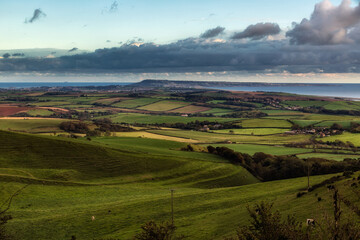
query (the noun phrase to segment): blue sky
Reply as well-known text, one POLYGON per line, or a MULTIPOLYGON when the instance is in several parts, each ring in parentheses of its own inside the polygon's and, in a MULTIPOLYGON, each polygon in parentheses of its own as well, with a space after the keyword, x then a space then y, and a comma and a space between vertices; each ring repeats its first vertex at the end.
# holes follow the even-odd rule
MULTIPOLYGON (((224 0, 117 0, 118 6, 116 11, 110 12, 109 10, 114 0, 64 0, 60 1, 38 0, 17 0, 15 1, 0 1, 0 28, 2 32, 0 39, 0 49, 49 48, 56 48, 69 49, 75 47, 85 50, 93 50, 98 48, 119 46, 119 42, 125 42, 136 37, 155 43, 166 43, 189 37, 195 37, 206 30, 218 26, 224 26, 229 32, 242 30, 251 24, 259 22, 277 22, 283 30, 290 27, 293 21, 299 22, 302 18, 310 16, 315 4, 320 1, 310 0, 295 1, 289 0, 254 0, 250 1, 224 0), (24 24, 25 18, 31 18, 33 11, 38 8, 42 10, 47 16, 29 24, 24 24)), ((333 4, 339 4, 341 0, 333 0, 333 4)))

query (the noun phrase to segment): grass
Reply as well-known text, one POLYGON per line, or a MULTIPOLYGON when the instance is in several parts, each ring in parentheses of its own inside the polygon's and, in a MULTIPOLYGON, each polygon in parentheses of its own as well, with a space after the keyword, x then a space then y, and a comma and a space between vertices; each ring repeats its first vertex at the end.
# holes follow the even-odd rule
POLYGON ((290 106, 311 107, 312 106, 318 107, 320 107, 324 106, 330 102, 324 101, 286 101, 282 103, 290 106))
POLYGON ((121 122, 130 123, 141 123, 145 124, 166 123, 176 123, 180 122, 185 123, 193 122, 197 120, 200 121, 225 122, 235 121, 240 119, 232 118, 210 117, 183 117, 179 116, 159 115, 154 115, 135 113, 120 113, 116 115, 108 116, 113 120, 111 121, 121 123, 121 122))
POLYGON ((213 144, 210 146, 217 147, 223 147, 223 146, 231 149, 237 152, 246 153, 252 155, 256 153, 257 152, 263 152, 268 154, 277 155, 291 155, 303 153, 307 153, 312 151, 311 149, 291 148, 287 147, 275 146, 260 145, 254 144, 213 144))
POLYGON ((186 106, 190 104, 190 103, 178 101, 171 101, 165 100, 163 101, 157 102, 155 103, 140 107, 138 109, 150 111, 160 111, 158 112, 164 111, 168 111, 186 106))
POLYGON ((352 142, 355 146, 360 146, 360 134, 357 134, 345 132, 346 133, 344 133, 340 135, 336 135, 328 137, 324 138, 326 139, 320 139, 324 141, 328 141, 335 142, 333 141, 338 140, 342 141, 346 143, 348 141, 352 142))
POLYGON ((221 115, 221 114, 223 115, 228 114, 234 112, 233 110, 220 108, 212 108, 212 109, 202 112, 208 114, 221 115))
POLYGON ((43 116, 41 117, 49 116, 53 114, 54 114, 54 112, 44 109, 32 109, 34 110, 30 110, 25 113, 29 114, 31 116, 43 116))
POLYGON ((55 119, 0 119, 0 130, 9 130, 9 129, 18 131, 22 131, 32 133, 39 133, 46 132, 61 131, 59 128, 59 124, 65 120, 55 119))
POLYGON ((71 103, 72 102, 62 101, 51 101, 47 102, 39 102, 31 103, 31 105, 34 105, 40 107, 54 107, 59 106, 70 105, 71 103))
POLYGON ((122 137, 144 138, 157 139, 166 140, 178 142, 192 143, 196 143, 198 141, 194 140, 191 140, 183 138, 174 137, 161 135, 156 134, 148 132, 142 131, 137 131, 135 132, 120 132, 114 133, 117 135, 115 136, 122 137))
POLYGON ((242 127, 245 128, 287 128, 291 128, 292 124, 289 122, 285 120, 267 119, 248 119, 250 120, 246 120, 242 121, 242 127))
POLYGON ((184 107, 183 107, 172 110, 171 112, 184 113, 194 113, 203 112, 209 109, 208 107, 197 106, 193 105, 189 105, 184 107))
POLYGON ((331 127, 334 123, 338 123, 339 124, 344 128, 349 129, 351 124, 351 122, 355 122, 360 123, 359 121, 323 121, 319 123, 314 126, 323 127, 331 127))
POLYGON ((217 143, 230 141, 240 143, 249 143, 268 144, 273 145, 274 143, 278 144, 282 144, 301 141, 305 141, 311 137, 308 135, 280 135, 258 136, 237 135, 231 134, 227 134, 204 132, 195 131, 177 130, 149 130, 149 132, 162 135, 175 137, 186 138, 198 141, 204 143, 217 143))
MULTIPOLYGON (((325 153, 313 153, 311 149, 281 147, 282 144, 307 140, 311 135, 287 135, 281 134, 292 126, 288 119, 302 126, 310 124, 330 124, 336 121, 345 125, 353 121, 360 121, 359 117, 306 114, 294 111, 261 110, 269 114, 271 118, 251 119, 188 117, 131 113, 122 113, 108 116, 115 122, 140 123, 149 124, 203 121, 218 122, 242 121, 243 129, 234 129, 234 134, 229 134, 229 129, 210 132, 187 131, 167 128, 155 130, 140 128, 135 132, 121 132, 112 137, 93 137, 90 141, 85 138, 74 139, 52 136, 43 136, 0 131, 0 204, 14 192, 25 185, 30 185, 14 199, 10 212, 14 219, 6 225, 16 239, 45 239, 54 240, 71 239, 72 234, 79 239, 131 239, 143 223, 150 220, 165 221, 170 219, 170 189, 175 189, 175 223, 178 228, 178 233, 186 235, 190 239, 221 239, 235 233, 237 227, 248 223, 246 206, 265 200, 275 202, 274 208, 284 215, 290 214, 303 223, 308 218, 318 219, 332 207, 331 194, 324 186, 297 199, 296 194, 307 186, 307 178, 301 178, 261 183, 245 169, 213 154, 181 151, 188 143, 204 143, 203 146, 224 146, 239 152, 251 154, 262 152, 275 155, 297 155, 301 158, 320 157, 341 161, 345 157, 358 158, 352 153, 331 154, 331 150, 325 153), (227 140, 239 144, 224 144, 227 140), (318 197, 323 199, 320 203, 318 197)), ((180 113, 202 110, 198 107, 185 102, 170 100, 162 100, 165 96, 160 94, 147 98, 125 99, 116 94, 116 103, 107 95, 93 95, 88 97, 66 96, 43 96, 48 102, 34 103, 46 106, 86 107, 95 102, 100 102, 121 108, 139 108, 151 111, 176 111, 180 113)), ((59 131, 58 124, 64 120, 54 119, 8 120, 0 118, 0 129, 6 130, 10 129, 32 133, 59 131)), ((320 139, 324 141, 350 141, 360 147, 359 134, 345 134, 320 139)), ((355 108, 359 104, 343 102, 325 102, 327 108, 355 108)), ((351 194, 351 179, 337 183, 341 193, 351 194)), ((312 186, 334 175, 310 176, 312 186)), ((233 111, 228 109, 214 108, 204 112, 220 115, 233 111)), ((203 94, 210 96, 227 97, 227 93, 214 91, 203 94)), ((301 101, 292 104, 311 104, 320 105, 324 102, 301 101)), ((344 216, 350 216, 350 210, 343 205, 344 216)), ((215 99, 214 104, 223 102, 215 99)))
POLYGON ((233 134, 250 135, 267 135, 280 134, 290 130, 290 129, 271 128, 255 128, 253 129, 232 129, 216 130, 213 132, 220 133, 226 133, 231 134, 230 130, 231 132, 232 130, 233 134))
POLYGON ((315 120, 292 120, 294 119, 290 120, 295 124, 299 125, 300 127, 304 127, 312 125, 315 125, 319 123, 321 121, 315 120))
POLYGON ((138 98, 134 99, 121 101, 112 105, 112 106, 122 108, 135 108, 146 105, 153 103, 154 103, 160 100, 161 99, 151 98, 138 98))
POLYGON ((270 116, 288 116, 292 117, 297 116, 303 116, 306 114, 304 113, 295 111, 285 110, 262 110, 260 111, 266 113, 270 116))
POLYGON ((304 158, 322 158, 330 160, 341 161, 342 161, 346 158, 353 158, 358 159, 360 156, 360 155, 346 154, 339 154, 321 153, 310 153, 306 154, 302 154, 297 157, 304 158))
MULTIPOLYGON (((140 225, 152 218, 158 221, 164 221, 170 219, 170 199, 169 188, 151 184, 128 184, 112 186, 55 186, 31 185, 18 197, 14 201, 11 213, 14 218, 8 225, 11 232, 20 239, 70 239, 72 235, 76 235, 78 239, 129 239, 140 230, 140 225), (95 216, 95 221, 91 221, 91 216, 95 216)), ((246 206, 262 199, 275 201, 274 209, 279 209, 283 215, 292 214, 299 220, 310 218, 320 218, 331 205, 330 193, 324 188, 300 198, 296 198, 296 193, 306 185, 306 178, 301 178, 272 182, 255 184, 231 188, 209 189, 197 189, 180 187, 176 189, 174 198, 175 222, 178 228, 178 233, 187 235, 190 239, 220 239, 234 232, 238 225, 247 224, 246 206), (321 195, 324 200, 319 203, 315 194, 321 195)), ((318 183, 330 176, 316 176, 311 178, 312 183, 318 183)), ((20 188, 22 184, 11 183, 6 186, 6 190, 20 188)))

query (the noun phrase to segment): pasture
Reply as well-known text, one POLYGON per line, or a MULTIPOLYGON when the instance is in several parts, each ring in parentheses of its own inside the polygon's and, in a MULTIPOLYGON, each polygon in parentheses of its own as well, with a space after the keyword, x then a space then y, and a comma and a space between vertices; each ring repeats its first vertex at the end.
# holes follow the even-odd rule
POLYGON ((252 128, 254 129, 249 128, 246 128, 242 129, 230 129, 218 130, 214 130, 215 133, 233 134, 246 135, 266 135, 281 134, 285 132, 290 130, 291 129, 273 128, 252 128))
POLYGON ((190 103, 179 101, 172 101, 164 100, 155 103, 140 107, 138 107, 138 109, 150 111, 158 111, 156 112, 169 111, 175 109, 184 107, 185 106, 190 105, 190 103))
POLYGON ((21 119, 22 118, 16 119, 1 119, 0 117, 0 130, 4 130, 21 131, 31 133, 33 133, 56 132, 63 131, 59 129, 59 124, 65 120, 59 119, 29 119, 25 118, 21 119))
POLYGON ((243 128, 288 128, 286 129, 291 128, 292 124, 288 121, 284 120, 270 119, 251 119, 247 120, 243 120, 241 124, 243 128))
MULTIPOLYGON (((273 146, 254 144, 211 144, 211 146, 216 147, 226 147, 231 149, 237 152, 246 153, 252 155, 258 152, 263 152, 268 154, 277 155, 293 155, 305 153, 308 153, 312 151, 311 149, 293 148, 278 146, 273 146)), ((208 145, 203 145, 206 146, 208 145)))
POLYGON ((227 122, 239 120, 239 119, 230 118, 212 117, 186 117, 167 115, 155 115, 135 113, 120 113, 116 115, 107 116, 112 119, 113 122, 122 123, 122 122, 129 123, 155 124, 157 123, 161 124, 162 123, 178 123, 176 122, 187 123, 197 121, 204 121, 223 122, 227 122))
MULTIPOLYGON (((0 132, 0 143, 2 150, 0 154, 0 181, 4 183, 0 191, 0 201, 4 200, 13 192, 27 184, 30 184, 14 199, 10 212, 14 219, 7 224, 9 232, 19 239, 47 239, 54 240, 70 239, 72 235, 80 239, 104 239, 108 238, 129 239, 140 229, 140 225, 149 220, 165 221, 170 218, 170 189, 175 187, 175 222, 179 232, 191 239, 221 239, 235 232, 236 226, 247 224, 246 206, 262 199, 272 200, 283 215, 294 214, 298 220, 319 217, 331 206, 330 195, 324 188, 320 189, 301 198, 296 198, 296 193, 306 186, 307 178, 302 178, 260 183, 243 168, 228 163, 217 156, 205 153, 182 152, 178 150, 185 144, 159 140, 115 137, 95 138, 91 141, 64 139, 56 137, 38 137, 14 133, 0 132), (316 197, 320 194, 325 201, 319 203, 316 197), (17 150, 14 155, 14 145, 17 150), (95 216, 94 222, 90 219, 95 216)), ((329 175, 311 177, 311 182, 315 184, 329 178, 329 175)))
POLYGON ((160 101, 160 99, 152 98, 137 98, 135 99, 125 100, 118 102, 114 104, 112 104, 112 106, 122 108, 135 108, 146 105, 151 104, 155 102, 160 101))
POLYGON ((254 143, 272 145, 275 143, 278 144, 283 144, 295 142, 304 141, 310 139, 310 135, 278 135, 256 136, 240 135, 205 132, 194 131, 180 130, 148 130, 148 132, 168 136, 176 137, 185 138, 198 141, 202 143, 221 143, 229 141, 239 143, 254 143))

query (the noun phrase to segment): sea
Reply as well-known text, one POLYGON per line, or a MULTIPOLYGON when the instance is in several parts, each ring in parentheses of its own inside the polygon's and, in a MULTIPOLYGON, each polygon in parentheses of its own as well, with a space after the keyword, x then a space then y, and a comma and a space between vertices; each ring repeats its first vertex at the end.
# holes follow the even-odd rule
POLYGON ((304 85, 297 85, 271 86, 237 87, 217 87, 213 89, 217 89, 235 91, 248 91, 255 92, 259 91, 264 92, 277 92, 290 93, 302 95, 321 96, 335 97, 344 98, 354 98, 354 100, 360 100, 360 84, 308 84, 304 85))
MULTIPOLYGON (((355 100, 360 100, 360 84, 336 84, 330 83, 328 84, 314 84, 294 85, 254 86, 232 87, 215 87, 211 89, 214 89, 236 91, 269 92, 280 92, 297 94, 304 95, 319 96, 323 96, 345 98, 352 98, 355 100)), ((0 88, 13 89, 25 88, 40 87, 55 87, 78 86, 102 86, 119 85, 124 86, 133 83, 131 82, 0 82, 0 88)))

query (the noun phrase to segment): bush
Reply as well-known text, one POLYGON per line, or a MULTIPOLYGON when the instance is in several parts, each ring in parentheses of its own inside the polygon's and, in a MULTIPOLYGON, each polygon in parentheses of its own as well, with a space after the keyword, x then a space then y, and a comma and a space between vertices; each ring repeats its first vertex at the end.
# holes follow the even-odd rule
POLYGON ((273 204, 264 202, 254 205, 256 206, 252 208, 248 207, 247 209, 250 216, 252 220, 250 226, 239 228, 237 232, 237 239, 242 240, 267 240, 294 239, 305 240, 307 236, 305 231, 303 231, 302 224, 298 222, 292 217, 288 216, 287 220, 282 220, 280 212, 278 211, 273 212, 271 211, 273 204))
POLYGON ((185 237, 181 236, 176 237, 175 234, 176 227, 170 223, 168 222, 162 224, 158 224, 154 221, 150 221, 141 226, 142 231, 134 237, 134 240, 176 240, 185 239, 183 238, 185 237))
POLYGON ((61 129, 67 132, 76 133, 85 133, 90 130, 87 124, 83 122, 78 122, 70 121, 68 122, 63 122, 59 125, 60 129, 61 129))

